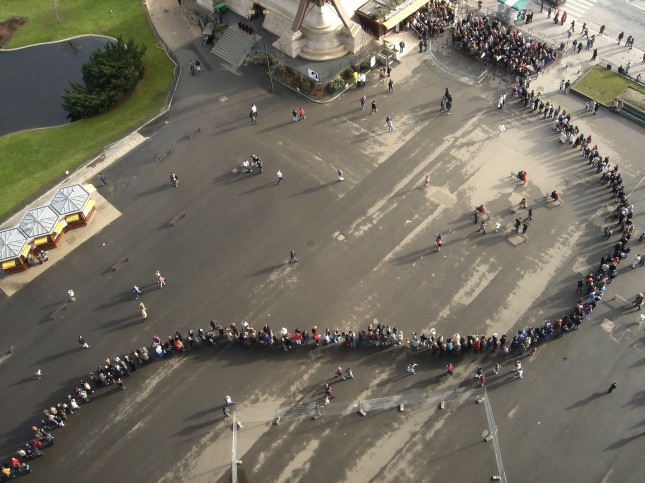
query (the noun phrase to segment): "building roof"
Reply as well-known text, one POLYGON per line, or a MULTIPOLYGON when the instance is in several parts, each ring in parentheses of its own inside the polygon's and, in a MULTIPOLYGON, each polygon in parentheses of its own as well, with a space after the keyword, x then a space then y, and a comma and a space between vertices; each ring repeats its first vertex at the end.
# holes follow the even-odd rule
POLYGON ((10 260, 18 257, 28 240, 24 233, 23 233, 17 228, 11 228, 0 231, 0 261, 10 260))
POLYGON ((60 216, 48 205, 29 210, 25 215, 19 225, 20 230, 29 238, 33 238, 50 234, 54 227, 60 216))
POLYGON ((79 184, 61 187, 55 194, 50 204, 50 205, 60 216, 81 212, 90 195, 89 192, 79 184))

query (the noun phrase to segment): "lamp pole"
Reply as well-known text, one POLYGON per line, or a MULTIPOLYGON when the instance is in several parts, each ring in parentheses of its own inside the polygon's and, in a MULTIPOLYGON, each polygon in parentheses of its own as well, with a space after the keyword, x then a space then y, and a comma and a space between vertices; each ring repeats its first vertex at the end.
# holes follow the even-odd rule
POLYGON ((271 69, 270 65, 268 52, 266 46, 265 38, 266 37, 262 36, 263 45, 268 69, 268 73, 270 78, 272 93, 275 93, 271 69))

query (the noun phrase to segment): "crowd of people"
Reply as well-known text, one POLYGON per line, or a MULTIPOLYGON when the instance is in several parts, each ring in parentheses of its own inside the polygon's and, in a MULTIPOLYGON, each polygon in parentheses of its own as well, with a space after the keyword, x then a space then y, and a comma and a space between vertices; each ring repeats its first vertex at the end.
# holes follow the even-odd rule
POLYGON ((488 61, 510 73, 513 77, 518 76, 524 77, 534 72, 537 73, 559 58, 555 47, 530 37, 525 38, 521 31, 507 25, 497 19, 471 13, 455 24, 452 34, 452 44, 474 57, 488 61))
POLYGON ((452 3, 445 0, 432 0, 412 15, 408 20, 409 27, 414 29, 422 39, 432 38, 436 36, 442 36, 447 28, 452 25, 455 19, 455 14, 452 3))

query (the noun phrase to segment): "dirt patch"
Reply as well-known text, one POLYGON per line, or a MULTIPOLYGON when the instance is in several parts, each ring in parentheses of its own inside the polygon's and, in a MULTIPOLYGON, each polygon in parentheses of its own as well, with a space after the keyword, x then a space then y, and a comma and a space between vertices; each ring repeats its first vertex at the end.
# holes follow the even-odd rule
POLYGON ((4 48, 4 47, 11 39, 15 31, 19 28, 27 24, 29 20, 27 17, 17 16, 12 16, 5 20, 0 20, 0 48, 4 48))

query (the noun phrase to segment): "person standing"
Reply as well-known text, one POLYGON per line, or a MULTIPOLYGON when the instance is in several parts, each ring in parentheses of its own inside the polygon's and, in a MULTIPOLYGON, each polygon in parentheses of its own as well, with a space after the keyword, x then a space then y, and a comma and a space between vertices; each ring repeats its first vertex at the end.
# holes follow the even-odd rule
POLYGON ((399 44, 400 49, 400 53, 403 53, 405 47, 405 43, 404 41, 400 41, 399 44))
MULTIPOLYGON (((389 92, 393 92, 393 82, 391 78, 388 83, 388 90, 389 92)), ((644 62, 645 60, 645 54, 644 56, 644 62)), ((388 76, 389 78, 389 73, 388 76)))
POLYGON ((291 250, 290 253, 290 258, 289 262, 292 263, 298 262, 298 260, 296 256, 296 254, 294 250, 291 250))
POLYGON ((617 382, 615 381, 613 381, 609 387, 607 393, 612 393, 617 387, 617 382))
POLYGON ((387 116, 386 119, 386 124, 388 132, 393 132, 394 130, 393 124, 392 120, 390 116, 387 116))
POLYGON ((479 232, 483 232, 483 234, 486 234, 486 222, 484 221, 483 220, 480 224, 480 228, 476 231, 479 232))
POLYGON ((448 363, 445 368, 446 368, 446 375, 452 376, 453 374, 454 376, 454 366, 452 363, 448 363))
POLYGON ((139 297, 142 293, 138 286, 137 285, 133 285, 133 287, 132 291, 135 296, 135 300, 138 300, 139 297))
POLYGON ((430 179, 429 174, 426 174, 424 178, 424 185, 423 183, 424 188, 430 187, 429 186, 430 182, 430 179))
POLYGON ((37 369, 34 374, 34 376, 37 380, 41 380, 42 378, 42 373, 41 369, 37 369))
POLYGON ((526 234, 529 225, 528 221, 524 221, 524 223, 522 225, 522 233, 523 235, 526 234))
POLYGON ((411 375, 414 375, 415 373, 415 368, 419 365, 415 363, 409 363, 407 367, 406 372, 411 375))
POLYGON ((366 96, 364 95, 363 94, 360 98, 359 103, 360 101, 360 106, 361 110, 364 110, 366 101, 366 96))
POLYGON ((306 119, 305 112, 304 108, 300 107, 298 111, 298 120, 304 120, 306 119))
POLYGON ((276 174, 277 178, 277 184, 279 185, 283 180, 283 175, 281 171, 279 169, 276 174))
POLYGON ((496 363, 493 373, 494 371, 494 374, 498 374, 500 369, 501 369, 501 365, 500 363, 496 363))
POLYGON ((343 379, 353 379, 354 377, 352 370, 349 368, 348 367, 345 371, 345 375, 344 375, 343 379))
POLYGON ((118 378, 117 378, 116 382, 120 390, 125 390, 126 388, 125 384, 123 382, 120 377, 118 378))
POLYGON ((620 44, 624 36, 624 32, 622 32, 618 35, 617 40, 617 45, 621 45, 620 44))
POLYGON ((343 171, 339 168, 338 167, 337 171, 338 181, 340 182, 345 180, 343 171))
POLYGON ((105 176, 101 173, 99 173, 98 176, 104 187, 105 186, 107 185, 107 180, 105 176))
POLYGON ((593 52, 592 56, 591 61, 595 61, 597 57, 598 52, 597 48, 593 50, 593 52))
POLYGON ((343 379, 343 371, 342 367, 339 366, 334 372, 335 376, 339 378, 339 379, 343 379))
POLYGON ((79 343, 82 347, 86 349, 90 347, 81 335, 79 335, 78 340, 79 343))
POLYGON ((631 266, 633 270, 634 269, 638 267, 641 263, 642 258, 640 254, 637 254, 631 266))
POLYGON ((293 120, 293 122, 297 122, 298 120, 298 112, 295 108, 292 112, 293 120))
POLYGON ((371 104, 371 114, 378 112, 378 111, 375 100, 373 100, 371 104))
POLYGON ((191 58, 189 61, 189 62, 191 74, 192 75, 194 76, 195 74, 195 69, 194 62, 191 58))
POLYGON ((565 83, 565 94, 568 94, 569 92, 570 84, 571 86, 570 80, 567 80, 565 83))
POLYGON ((506 128, 504 124, 500 124, 498 127, 499 135, 500 137, 506 130, 506 128))

